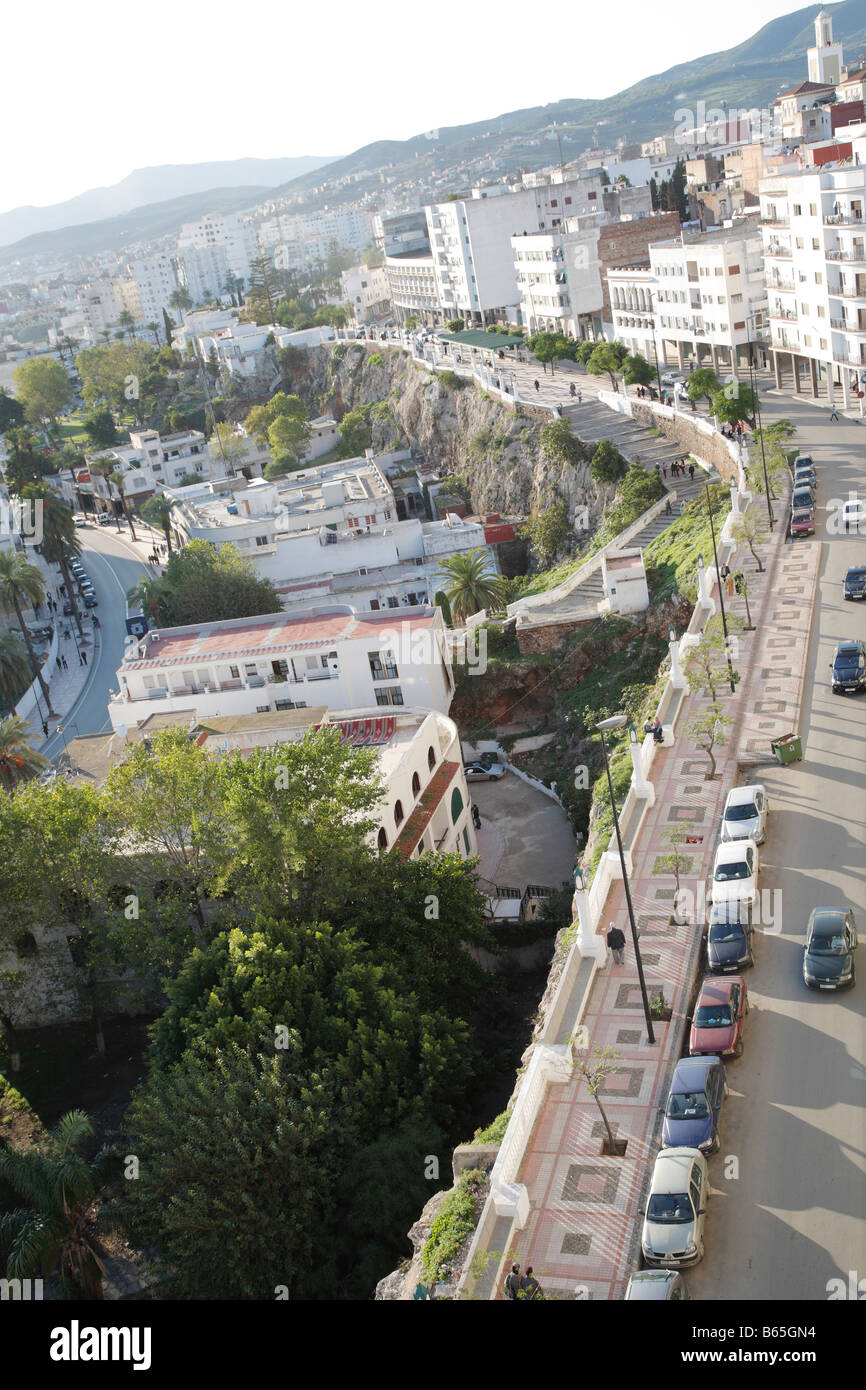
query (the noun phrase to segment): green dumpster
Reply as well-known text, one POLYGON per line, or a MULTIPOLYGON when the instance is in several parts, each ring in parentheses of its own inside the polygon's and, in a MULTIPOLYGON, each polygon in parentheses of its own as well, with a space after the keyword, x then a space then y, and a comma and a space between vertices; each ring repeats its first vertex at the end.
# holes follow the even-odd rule
POLYGON ((796 734, 792 733, 771 742, 771 748, 779 764, 786 765, 802 759, 802 745, 801 740, 796 734))

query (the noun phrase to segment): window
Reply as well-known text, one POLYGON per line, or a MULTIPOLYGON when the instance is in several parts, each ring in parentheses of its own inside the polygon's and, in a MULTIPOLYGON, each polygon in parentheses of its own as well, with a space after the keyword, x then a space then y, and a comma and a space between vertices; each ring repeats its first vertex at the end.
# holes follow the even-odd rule
POLYGON ((388 841, 387 834, 383 826, 379 828, 377 843, 380 850, 386 849, 388 845, 388 841))
POLYGON ((427 762, 428 760, 428 769, 432 771, 436 765, 436 758, 433 746, 432 745, 428 747, 427 762))
POLYGON ((392 514, 390 509, 386 509, 384 513, 385 519, 388 520, 392 519, 392 514))
POLYGON ((462 794, 459 787, 455 786, 452 792, 450 806, 452 824, 456 824, 462 812, 464 805, 462 794))
POLYGON ((827 349, 827 340, 821 338, 819 341, 820 347, 823 351, 827 349))
POLYGON ((399 674, 392 652, 387 651, 383 652, 368 652, 368 660, 373 681, 382 681, 388 679, 396 679, 399 674))
POLYGON ((377 705, 382 706, 391 705, 402 706, 404 702, 401 687, 378 687, 375 692, 377 705))
POLYGON ((815 272, 815 284, 819 285, 823 284, 823 276, 821 272, 815 272))
POLYGON ((812 203, 810 205, 810 216, 817 216, 817 208, 816 204, 812 203))
POLYGON ((354 528, 360 526, 360 522, 359 518, 353 517, 349 517, 347 520, 347 524, 349 528, 354 528))
POLYGON ((588 201, 593 201, 597 199, 597 195, 595 191, 589 191, 588 196, 588 201))
POLYGON ((390 608, 395 608, 399 606, 399 602, 397 597, 393 596, 389 596, 387 600, 387 606, 390 608))
POLYGON ((420 779, 418 773, 414 772, 412 776, 412 792, 414 796, 418 796, 420 792, 420 779))
POLYGON ((255 539, 257 547, 261 547, 268 544, 268 539, 267 534, 263 536, 256 536, 255 539))
POLYGON ((564 200, 565 205, 571 205, 572 203, 572 197, 568 196, 564 200))
POLYGON ((800 309, 801 307, 801 312, 804 316, 808 316, 809 312, 809 308, 807 304, 801 302, 800 309))
POLYGON ((738 264, 729 267, 729 274, 732 276, 740 274, 740 268, 738 264))
POLYGON ((550 202, 551 207, 557 207, 558 205, 558 200, 556 199, 551 199, 551 204, 550 202))
POLYGON ((799 237, 795 239, 796 249, 804 249, 804 239, 799 237))
POLYGON ((240 674, 239 667, 235 665, 231 665, 229 668, 230 678, 235 679, 239 678, 240 674))
POLYGON ((376 611, 380 610, 380 604, 378 599, 370 599, 370 606, 371 610, 376 611))
POLYGON ((398 800, 395 805, 394 812, 394 816, 395 826, 399 827, 404 819, 404 813, 401 800, 398 800))
POLYGON ((723 267, 715 267, 714 272, 715 276, 718 277, 722 276, 724 273, 723 267))
POLYGON ((804 337, 804 344, 806 347, 810 347, 812 343, 811 335, 806 334, 804 337))
POLYGON ((738 304, 743 302, 743 294, 735 294, 731 296, 731 304, 738 304))
POLYGON ((802 209, 801 205, 795 203, 793 206, 793 216, 802 216, 802 209))
POLYGON ((257 665, 254 663, 249 663, 244 666, 244 671, 246 676, 256 676, 258 673, 257 665))
POLYGON ((376 520, 375 514, 370 515, 365 515, 365 525, 374 525, 376 520))
POLYGON ((817 308, 817 315, 820 319, 826 317, 826 312, 823 306, 819 305, 817 308))

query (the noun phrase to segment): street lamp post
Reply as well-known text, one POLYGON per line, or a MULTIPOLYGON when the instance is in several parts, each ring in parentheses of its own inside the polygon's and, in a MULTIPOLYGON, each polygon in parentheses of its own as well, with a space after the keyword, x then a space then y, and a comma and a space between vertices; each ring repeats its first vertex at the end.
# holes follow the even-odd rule
MULTIPOLYGON (((736 689, 736 684, 730 655, 723 588, 720 572, 714 525, 714 516, 709 485, 705 484, 712 539, 715 566, 719 591, 720 612, 722 623, 731 692, 734 693, 736 689)), ((699 556, 699 564, 703 556, 699 556)))
MULTIPOLYGON (((769 525, 772 532, 775 522, 771 503, 769 482, 765 454, 762 426, 752 339, 751 334, 751 326, 747 328, 748 338, 747 346, 750 378, 750 385, 755 403, 756 421, 760 445, 769 525)), ((747 315, 747 324, 751 325, 756 316, 752 313, 747 315)))
POLYGON ((647 1030, 647 1042, 654 1045, 655 1040, 649 1003, 638 941, 638 937, 614 793, 605 739, 605 733, 624 727, 627 722, 626 715, 619 715, 600 721, 595 727, 599 731, 610 797, 626 899, 633 947, 647 1030))

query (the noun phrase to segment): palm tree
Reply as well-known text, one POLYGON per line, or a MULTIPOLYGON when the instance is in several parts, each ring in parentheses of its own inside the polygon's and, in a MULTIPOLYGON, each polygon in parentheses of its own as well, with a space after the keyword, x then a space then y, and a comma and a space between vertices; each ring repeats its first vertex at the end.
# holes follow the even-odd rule
POLYGON ((115 516, 118 532, 120 529, 119 515, 114 510, 111 490, 112 482, 112 476, 116 467, 116 459, 93 462, 89 465, 91 473, 98 473, 106 482, 109 506, 108 510, 115 516))
POLYGON ((10 710, 14 710, 15 705, 32 679, 26 650, 17 635, 10 631, 5 630, 0 633, 0 695, 10 710))
POLYGON ((50 488, 44 485, 25 488, 25 497, 42 502, 42 541, 38 547, 41 555, 50 563, 58 565, 62 573, 67 594, 74 604, 74 615, 79 635, 83 635, 80 613, 74 598, 74 584, 69 567, 71 561, 81 555, 82 549, 71 513, 50 488))
POLYGON ((1 550, 0 555, 0 608, 15 612, 28 653, 32 672, 38 679, 50 711, 50 696, 49 689, 36 658, 30 633, 25 624, 21 604, 25 601, 34 605, 43 603, 45 599, 45 587, 42 574, 38 568, 27 562, 23 555, 11 550, 1 550))
POLYGON ((439 569, 445 581, 444 590, 450 603, 454 618, 461 620, 498 603, 502 595, 502 581, 492 568, 489 555, 480 549, 463 554, 454 555, 440 562, 439 569))
POLYGON ((159 325, 155 322, 149 322, 145 327, 154 334, 156 345, 158 347, 160 346, 159 325))
POLYGON ((47 764, 48 760, 28 743, 24 732, 31 727, 23 718, 13 715, 0 719, 0 785, 12 795, 17 784, 35 777, 47 764))
POLYGON ((172 292, 169 298, 169 302, 170 306, 180 313, 181 317, 192 307, 192 299, 187 288, 180 287, 172 292))
POLYGON ((135 532, 131 514, 126 502, 125 491, 125 475, 121 469, 117 468, 110 475, 108 481, 114 485, 117 490, 120 499, 122 510, 130 528, 131 536, 134 542, 137 538, 135 532))
POLYGON ((95 1200, 109 1177, 113 1152, 105 1147, 90 1161, 80 1151, 95 1133, 93 1123, 82 1110, 66 1113, 49 1134, 45 1145, 21 1151, 9 1148, 0 1151, 0 1174, 27 1205, 0 1217, 0 1246, 9 1249, 6 1264, 8 1278, 30 1278, 38 1272, 50 1274, 57 1270, 71 1297, 101 1298, 104 1270, 90 1226, 95 1200))
POLYGON ((166 537, 169 555, 173 553, 171 534, 171 519, 174 504, 163 495, 157 494, 150 498, 142 505, 141 512, 143 518, 154 525, 162 529, 166 537))
POLYGON ((148 576, 143 576, 133 588, 128 591, 127 598, 130 604, 141 608, 143 614, 155 625, 159 625, 160 621, 159 603, 163 587, 162 580, 148 576))
POLYGON ((125 307, 118 316, 118 325, 123 331, 121 336, 125 339, 126 333, 134 328, 135 321, 132 315, 125 307))

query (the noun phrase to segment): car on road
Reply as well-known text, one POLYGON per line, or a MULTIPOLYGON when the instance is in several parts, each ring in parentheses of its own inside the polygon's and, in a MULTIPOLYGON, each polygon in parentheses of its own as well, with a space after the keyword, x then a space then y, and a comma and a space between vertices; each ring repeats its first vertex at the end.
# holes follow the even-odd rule
POLYGON ((845 600, 857 600, 866 598, 866 567, 862 566, 848 568, 843 583, 843 596, 845 600))
POLYGON ((732 901, 747 902, 753 905, 757 902, 760 864, 758 849, 754 839, 746 839, 721 843, 717 848, 713 870, 711 899, 713 904, 732 901))
POLYGON ((815 528, 814 512, 812 508, 801 507, 792 512, 790 526, 791 536, 806 536, 814 534, 815 528))
POLYGON ((707 963, 709 971, 716 974, 737 972, 754 964, 754 937, 751 908, 748 903, 726 902, 713 905, 709 908, 706 947, 707 963))
POLYGON ((799 510, 805 508, 814 509, 816 502, 815 493, 811 487, 807 486, 802 486, 795 484, 792 496, 791 503, 792 511, 799 510))
POLYGON ((98 606, 98 601, 94 593, 89 593, 84 596, 84 604, 86 608, 90 609, 98 606))
POLYGON ((702 981, 696 1003, 690 1031, 688 1049, 690 1055, 740 1056, 743 1048, 743 1021, 749 1007, 745 982, 740 976, 707 976, 702 981))
POLYGON ((854 915, 850 909, 838 908, 816 908, 811 914, 807 922, 803 969, 804 983, 810 988, 829 990, 852 987, 855 982, 855 957, 858 941, 854 915))
POLYGON ((87 521, 86 516, 82 513, 77 513, 73 514, 74 525, 78 528, 86 527, 87 521))
POLYGON ((765 840, 767 817, 769 806, 764 786, 759 783, 734 788, 729 792, 723 812, 721 832, 721 839, 727 842, 744 839, 753 839, 758 846, 765 840))
POLYGON ((661 375, 661 381, 664 386, 673 387, 676 385, 685 386, 687 379, 683 374, 678 373, 666 372, 661 375))
POLYGON ((855 499, 843 503, 841 518, 846 532, 850 532, 852 528, 859 533, 866 528, 866 502, 855 499))
POLYGON ((63 607, 63 616, 73 616, 75 612, 75 606, 71 600, 65 600, 63 607))
POLYGON ((464 771, 467 782, 484 781, 497 781, 505 775, 505 768, 498 764, 487 766, 479 761, 466 764, 464 771))
POLYGON ((624 1301, 678 1301, 689 1300, 684 1279, 677 1271, 664 1269, 648 1269, 637 1271, 631 1275, 624 1296, 624 1301))
POLYGON ((794 470, 795 470, 802 465, 813 467, 814 466, 812 456, 803 455, 796 458, 794 462, 794 470))
POLYGON ((817 478, 813 469, 805 469, 794 473, 793 483, 794 487, 798 488, 806 486, 811 488, 813 492, 817 492, 817 478))
POLYGON ((704 1219, 709 1192, 707 1161, 696 1148, 684 1147, 664 1150, 656 1157, 641 1238, 643 1258, 647 1266, 674 1269, 686 1268, 699 1262, 704 1254, 704 1219))
POLYGON ((858 693, 866 687, 866 645, 860 640, 846 640, 837 645, 830 668, 832 672, 832 690, 834 694, 858 693))
POLYGON ((681 1058, 676 1067, 665 1105, 661 1142, 663 1149, 686 1147, 696 1149, 705 1154, 714 1153, 719 1146, 718 1128, 720 1112, 726 1089, 724 1065, 717 1055, 681 1058))
POLYGON ((113 517, 107 512, 100 512, 97 517, 98 524, 102 526, 111 524, 113 517))

